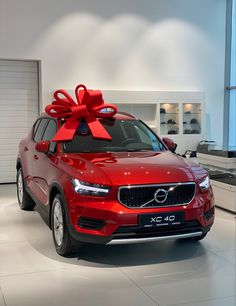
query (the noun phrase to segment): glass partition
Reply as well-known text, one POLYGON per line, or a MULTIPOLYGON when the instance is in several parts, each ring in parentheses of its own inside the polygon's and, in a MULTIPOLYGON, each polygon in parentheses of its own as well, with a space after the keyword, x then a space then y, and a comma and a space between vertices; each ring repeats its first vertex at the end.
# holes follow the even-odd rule
POLYGON ((229 114, 229 146, 232 147, 236 148, 236 1, 234 0, 232 4, 232 23, 231 44, 231 58, 230 63, 231 61, 230 76, 230 93, 229 114))

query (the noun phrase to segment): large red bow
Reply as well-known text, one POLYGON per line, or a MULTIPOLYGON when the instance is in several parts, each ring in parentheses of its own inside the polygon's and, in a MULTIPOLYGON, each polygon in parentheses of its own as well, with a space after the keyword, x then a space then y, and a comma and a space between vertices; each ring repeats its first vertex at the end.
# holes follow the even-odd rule
POLYGON ((104 104, 101 91, 97 90, 89 90, 83 85, 81 84, 76 87, 75 92, 77 103, 74 100, 68 93, 68 92, 62 89, 55 91, 54 96, 54 100, 51 105, 46 106, 45 110, 50 116, 60 118, 69 117, 54 136, 53 141, 61 141, 72 140, 75 133, 80 123, 81 119, 84 119, 87 123, 92 134, 94 138, 104 139, 111 140, 111 137, 100 122, 96 118, 110 118, 114 116, 117 111, 117 107, 112 104, 104 104), (64 96, 60 99, 59 95, 64 96), (82 88, 82 90, 78 89, 82 88))

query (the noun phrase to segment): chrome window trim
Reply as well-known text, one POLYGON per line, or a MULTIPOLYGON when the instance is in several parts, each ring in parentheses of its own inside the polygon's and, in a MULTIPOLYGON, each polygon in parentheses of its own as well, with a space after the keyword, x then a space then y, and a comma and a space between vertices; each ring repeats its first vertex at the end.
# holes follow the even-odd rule
MULTIPOLYGON (((193 182, 178 182, 168 183, 150 184, 132 185, 127 185, 121 186, 118 188, 118 192, 117 196, 119 203, 126 207, 126 208, 133 209, 144 209, 163 208, 168 207, 185 206, 191 203, 194 198, 195 198, 196 192, 196 183, 192 181, 193 182), (125 189, 130 189, 144 187, 157 187, 157 188, 161 186, 173 186, 173 185, 177 186, 178 185, 194 185, 194 193, 192 199, 188 202, 180 204, 170 205, 157 206, 147 207, 146 206, 142 207, 141 206, 137 207, 130 207, 125 204, 121 202, 120 197, 120 190, 125 189)), ((154 201, 155 201, 154 197, 153 200, 154 201)))

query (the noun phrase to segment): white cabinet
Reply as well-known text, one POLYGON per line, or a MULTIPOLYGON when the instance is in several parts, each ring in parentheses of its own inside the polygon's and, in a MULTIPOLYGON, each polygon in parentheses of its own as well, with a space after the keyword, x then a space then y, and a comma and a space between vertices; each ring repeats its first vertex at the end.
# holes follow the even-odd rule
POLYGON ((139 103, 132 103, 128 104, 122 103, 115 103, 117 106, 119 111, 122 112, 126 112, 131 114, 139 118, 145 122, 148 126, 152 128, 156 128, 157 116, 157 104, 153 104, 149 103, 145 104, 139 103))
POLYGON ((205 139, 204 134, 204 124, 203 99, 197 99, 194 101, 187 99, 181 99, 177 102, 176 100, 171 100, 159 101, 159 115, 158 120, 159 124, 158 129, 158 134, 162 137, 168 137, 174 140, 177 145, 177 153, 183 154, 187 150, 196 150, 197 145, 200 141, 205 139))

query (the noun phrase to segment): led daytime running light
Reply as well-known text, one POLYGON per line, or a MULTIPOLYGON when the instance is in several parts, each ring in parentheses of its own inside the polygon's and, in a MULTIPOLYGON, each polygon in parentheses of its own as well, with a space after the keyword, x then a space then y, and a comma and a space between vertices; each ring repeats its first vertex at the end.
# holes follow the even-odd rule
POLYGON ((106 196, 108 193, 110 189, 109 187, 98 184, 91 184, 86 182, 82 182, 77 179, 72 179, 72 183, 74 187, 74 190, 79 194, 83 195, 98 196, 106 196))
POLYGON ((205 191, 209 189, 210 185, 210 181, 209 176, 205 177, 199 184, 199 185, 201 189, 201 190, 205 191))

